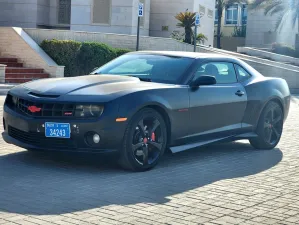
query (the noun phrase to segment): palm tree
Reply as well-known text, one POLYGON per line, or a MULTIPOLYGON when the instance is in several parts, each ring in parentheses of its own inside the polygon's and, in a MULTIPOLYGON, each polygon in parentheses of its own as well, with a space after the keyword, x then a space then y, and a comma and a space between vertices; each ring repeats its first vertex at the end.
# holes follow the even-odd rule
MULTIPOLYGON (((299 24, 299 0, 254 0, 250 5, 250 9, 264 9, 264 14, 267 15, 271 15, 278 14, 278 18, 276 26, 276 29, 278 29, 279 25, 285 21, 285 16, 291 14, 291 15, 293 27, 294 29, 295 27, 297 20, 299 24)), ((298 34, 299 32, 299 25, 298 27, 298 34)))
MULTIPOLYGON (((228 6, 237 3, 248 3, 248 0, 216 0, 216 7, 218 15, 218 19, 217 34, 217 48, 221 48, 221 28, 222 22, 223 10, 228 6)), ((259 0, 261 1, 263 0, 259 0)))
POLYGON ((179 22, 178 21, 177 27, 183 27, 185 30, 185 37, 184 42, 185 42, 189 44, 193 43, 192 42, 192 38, 193 32, 192 28, 195 26, 195 19, 196 13, 187 11, 186 12, 182 12, 178 13, 175 17, 179 22))
POLYGON ((206 40, 207 42, 208 40, 208 38, 203 34, 201 33, 197 35, 197 38, 196 38, 199 43, 204 44, 206 40))

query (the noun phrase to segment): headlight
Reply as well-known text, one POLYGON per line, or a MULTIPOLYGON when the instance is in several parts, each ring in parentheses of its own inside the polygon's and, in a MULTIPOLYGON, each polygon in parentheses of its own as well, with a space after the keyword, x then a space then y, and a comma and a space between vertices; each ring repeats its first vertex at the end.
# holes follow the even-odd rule
POLYGON ((104 108, 105 107, 94 105, 78 105, 76 106, 75 115, 77 117, 98 117, 102 115, 104 108))
POLYGON ((13 95, 12 100, 14 105, 18 104, 17 103, 18 98, 14 96, 13 95))

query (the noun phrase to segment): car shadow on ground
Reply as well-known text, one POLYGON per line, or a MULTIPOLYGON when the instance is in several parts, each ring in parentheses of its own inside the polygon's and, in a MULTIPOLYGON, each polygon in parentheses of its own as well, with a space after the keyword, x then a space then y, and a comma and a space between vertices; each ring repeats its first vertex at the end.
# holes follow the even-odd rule
POLYGON ((128 205, 140 203, 147 203, 162 204, 168 202, 170 196, 189 191, 220 180, 242 177, 256 174, 269 169, 276 165, 282 160, 283 154, 278 148, 270 151, 264 150, 255 150, 247 143, 234 142, 225 144, 218 144, 175 154, 167 154, 155 169, 141 173, 134 173, 122 170, 115 164, 113 158, 98 156, 87 156, 67 154, 61 155, 54 154, 22 152, 6 155, 0 157, 0 211, 23 214, 42 215, 55 215, 92 209, 112 205, 128 205))

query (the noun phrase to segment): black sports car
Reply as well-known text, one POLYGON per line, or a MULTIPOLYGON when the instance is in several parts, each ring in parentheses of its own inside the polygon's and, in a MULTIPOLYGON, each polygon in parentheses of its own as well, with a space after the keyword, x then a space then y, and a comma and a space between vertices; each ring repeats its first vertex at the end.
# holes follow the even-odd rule
POLYGON ((99 153, 118 152, 119 163, 125 168, 137 171, 147 170, 156 166, 167 147, 174 153, 219 141, 232 141, 247 138, 256 149, 273 149, 279 142, 282 134, 284 122, 288 115, 290 103, 290 92, 286 81, 282 79, 265 77, 243 61, 228 56, 187 52, 157 52, 145 51, 125 54, 97 69, 89 75, 77 77, 38 80, 20 85, 10 90, 5 101, 3 122, 4 128, 3 138, 7 142, 31 150, 43 150, 99 153))

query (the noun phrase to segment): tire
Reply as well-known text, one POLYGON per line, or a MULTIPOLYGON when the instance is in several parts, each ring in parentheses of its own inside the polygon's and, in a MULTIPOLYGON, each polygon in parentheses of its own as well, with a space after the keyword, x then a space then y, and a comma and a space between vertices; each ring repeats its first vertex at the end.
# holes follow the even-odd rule
POLYGON ((283 131, 283 127, 284 121, 283 111, 281 107, 278 103, 272 101, 267 104, 262 113, 259 120, 256 132, 258 136, 258 137, 249 140, 251 145, 255 148, 257 149, 261 149, 270 150, 275 148, 279 142, 283 131))
POLYGON ((162 116, 156 111, 150 108, 144 108, 135 114, 132 119, 129 123, 124 135, 123 143, 119 160, 119 164, 123 169, 139 172, 145 171, 149 170, 153 168, 157 165, 164 153, 166 148, 167 142, 167 129, 166 124, 162 116))

